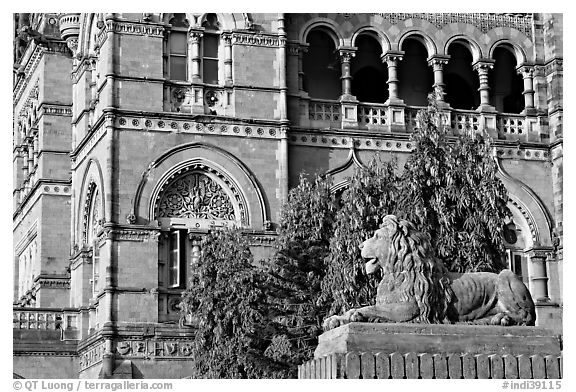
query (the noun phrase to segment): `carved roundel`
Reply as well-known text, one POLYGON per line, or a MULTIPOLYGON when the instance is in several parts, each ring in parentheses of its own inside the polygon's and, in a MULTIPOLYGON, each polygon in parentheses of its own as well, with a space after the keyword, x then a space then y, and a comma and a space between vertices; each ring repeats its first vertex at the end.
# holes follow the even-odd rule
POLYGON ((155 219, 170 218, 178 218, 215 221, 238 222, 243 225, 247 224, 246 204, 242 195, 230 179, 214 169, 202 164, 194 164, 180 170, 175 173, 166 180, 160 189, 154 207, 155 219))

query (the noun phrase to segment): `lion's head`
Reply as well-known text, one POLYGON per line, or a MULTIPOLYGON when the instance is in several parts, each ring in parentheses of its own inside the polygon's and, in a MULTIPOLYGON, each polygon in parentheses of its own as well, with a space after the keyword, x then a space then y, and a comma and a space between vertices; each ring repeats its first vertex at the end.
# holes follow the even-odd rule
POLYGON ((400 283, 399 290, 411 297, 415 298, 420 310, 419 322, 441 322, 444 318, 447 307, 451 300, 452 294, 446 275, 446 269, 440 260, 435 257, 431 249, 428 236, 414 228, 413 224, 405 220, 400 220, 394 215, 386 215, 379 229, 375 231, 374 235, 360 245, 361 256, 367 260, 365 267, 367 274, 373 273, 382 268, 385 274, 392 274, 400 283))

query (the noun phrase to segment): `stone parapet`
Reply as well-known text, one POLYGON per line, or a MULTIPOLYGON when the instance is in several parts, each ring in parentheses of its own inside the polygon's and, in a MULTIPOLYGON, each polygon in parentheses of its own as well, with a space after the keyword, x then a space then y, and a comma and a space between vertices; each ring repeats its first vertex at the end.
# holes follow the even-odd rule
POLYGON ((322 334, 313 360, 299 366, 299 378, 541 378, 561 378, 562 360, 561 336, 555 335, 549 330, 537 327, 507 327, 476 325, 445 325, 398 323, 393 324, 363 323, 350 323, 322 334))
POLYGON ((493 354, 438 354, 411 352, 350 352, 346 354, 331 354, 311 360, 298 367, 298 379, 479 379, 559 379, 563 377, 562 368, 563 359, 561 354, 543 356, 538 354, 529 356, 524 354, 518 355, 507 354, 503 355, 493 354))

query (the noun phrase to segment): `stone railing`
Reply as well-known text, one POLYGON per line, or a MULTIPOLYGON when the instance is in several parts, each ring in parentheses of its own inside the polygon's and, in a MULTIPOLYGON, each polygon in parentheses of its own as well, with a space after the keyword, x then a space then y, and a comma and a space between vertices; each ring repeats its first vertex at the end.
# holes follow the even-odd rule
POLYGON ((332 354, 311 360, 298 367, 298 378, 303 379, 442 379, 557 379, 563 378, 562 367, 562 355, 517 355, 453 354, 403 353, 397 352, 389 353, 358 353, 352 352, 347 354, 332 354))
POLYGON ((479 131, 481 122, 481 113, 474 111, 452 110, 451 115, 450 127, 455 134, 460 134, 467 131, 479 131))
POLYGON ((360 104, 362 105, 358 105, 358 125, 360 128, 365 127, 372 128, 370 127, 386 126, 388 121, 387 116, 387 107, 384 105, 371 104, 369 105, 360 104))
POLYGON ((320 126, 324 125, 328 126, 337 124, 339 127, 341 119, 341 107, 339 102, 335 101, 319 101, 311 100, 309 104, 309 118, 312 123, 320 126))
POLYGON ((511 140, 525 140, 528 138, 528 134, 530 130, 528 126, 530 122, 526 121, 526 117, 520 114, 501 114, 497 116, 497 127, 500 137, 511 140))
POLYGON ((36 330, 40 331, 44 330, 48 331, 52 330, 75 331, 79 330, 79 317, 78 310, 74 309, 25 308, 13 307, 13 330, 36 330))

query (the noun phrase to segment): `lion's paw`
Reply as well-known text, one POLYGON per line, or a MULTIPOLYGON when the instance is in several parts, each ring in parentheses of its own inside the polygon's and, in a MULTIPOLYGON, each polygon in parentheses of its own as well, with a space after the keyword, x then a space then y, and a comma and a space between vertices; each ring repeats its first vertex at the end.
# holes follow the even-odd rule
POLYGON ((359 322, 366 321, 366 317, 365 317, 361 314, 359 310, 355 310, 350 316, 350 322, 359 322))
POLYGON ((325 319, 323 323, 323 327, 324 331, 327 331, 338 327, 343 324, 342 321, 341 317, 339 316, 334 315, 325 319))

